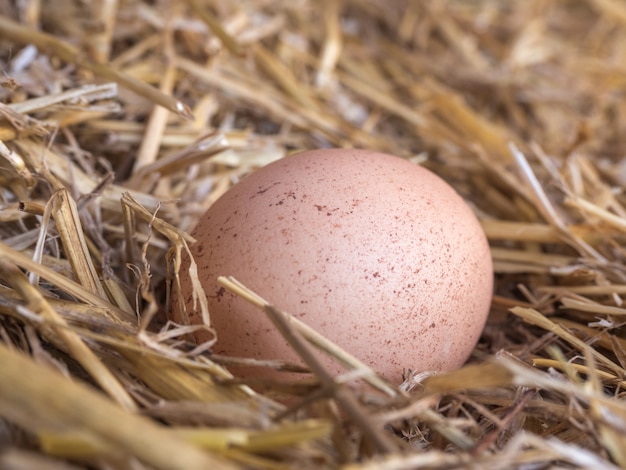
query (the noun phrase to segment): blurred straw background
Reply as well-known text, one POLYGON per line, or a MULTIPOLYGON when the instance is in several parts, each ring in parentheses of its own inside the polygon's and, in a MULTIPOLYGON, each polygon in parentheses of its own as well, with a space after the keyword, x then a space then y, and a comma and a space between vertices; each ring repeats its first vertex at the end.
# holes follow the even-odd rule
MULTIPOLYGON (((626 468, 626 305, 626 194, 626 4, 618 0, 431 0, 323 0, 206 0, 2 1, 0 10, 0 469, 279 469, 294 468, 391 469, 626 468), (360 388, 312 382, 299 385, 270 381, 257 392, 228 374, 227 361, 187 341, 189 330, 166 323, 171 301, 167 295, 197 219, 228 187, 254 169, 294 151, 331 146, 368 148, 411 158, 438 173, 458 190, 479 216, 492 246, 496 284, 490 320, 472 358, 463 369, 440 375, 407 372, 404 384, 387 384, 374 378, 360 388)), ((276 310, 242 289, 271 316, 276 310)))

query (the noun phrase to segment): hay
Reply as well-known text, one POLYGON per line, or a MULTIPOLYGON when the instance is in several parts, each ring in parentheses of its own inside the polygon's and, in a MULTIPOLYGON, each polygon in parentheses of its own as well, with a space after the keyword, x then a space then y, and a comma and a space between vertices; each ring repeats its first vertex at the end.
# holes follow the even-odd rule
POLYGON ((343 468, 347 470, 421 468, 626 468, 626 336, 624 329, 626 282, 624 92, 626 84, 622 45, 626 35, 626 6, 614 0, 558 1, 299 1, 75 2, 0 2, 0 61, 3 71, 0 105, 0 467, 13 469, 138 468, 343 468), (388 384, 349 354, 298 322, 285 322, 285 314, 230 278, 222 282, 264 310, 316 375, 318 382, 241 381, 227 371, 234 358, 217 357, 186 339, 195 327, 177 327, 165 321, 181 256, 195 240, 188 234, 203 211, 233 183, 260 166, 298 150, 331 146, 362 147, 402 155, 434 170, 458 189, 479 216, 491 244, 497 283, 490 318, 476 351, 465 368, 442 375, 408 370, 404 384, 388 384), (333 379, 309 354, 312 343, 346 363, 350 372, 333 379))

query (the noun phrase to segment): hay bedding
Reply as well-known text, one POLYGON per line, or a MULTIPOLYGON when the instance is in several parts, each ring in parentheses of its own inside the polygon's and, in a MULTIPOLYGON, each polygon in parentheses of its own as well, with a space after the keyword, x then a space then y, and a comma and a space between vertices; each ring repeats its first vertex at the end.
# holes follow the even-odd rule
MULTIPOLYGON (((622 399, 626 373, 624 234, 626 228, 624 116, 626 5, 616 0, 556 1, 301 1, 59 2, 0 2, 0 26, 2 75, 0 134, 0 467, 14 469, 375 468, 626 468, 626 407, 622 399), (366 373, 367 384, 356 390, 348 386, 264 382, 256 394, 223 368, 234 358, 216 358, 187 341, 189 330, 164 323, 178 258, 192 240, 188 234, 200 214, 236 180, 260 166, 293 151, 328 146, 359 146, 414 158, 451 182, 479 214, 492 246, 497 284, 490 320, 472 359, 461 370, 441 375, 407 371, 405 384, 391 386, 366 373)), ((280 321, 281 315, 243 287, 224 281, 280 321)))

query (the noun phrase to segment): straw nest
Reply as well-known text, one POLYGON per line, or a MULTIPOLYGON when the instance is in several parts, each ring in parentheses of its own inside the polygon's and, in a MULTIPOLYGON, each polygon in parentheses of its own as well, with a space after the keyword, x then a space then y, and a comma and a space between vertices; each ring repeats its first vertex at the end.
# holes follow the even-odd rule
MULTIPOLYGON (((0 467, 12 469, 156 469, 329 468, 356 469, 451 468, 626 468, 626 412, 622 388, 626 382, 625 268, 626 247, 625 74, 626 6, 617 0, 557 1, 277 1, 39 1, 0 2, 2 85, 0 107, 0 467), (358 389, 325 380, 301 386, 270 381, 257 393, 230 375, 206 350, 187 341, 188 330, 166 322, 170 288, 196 219, 234 180, 292 151, 330 146, 361 147, 416 158, 454 185, 479 216, 492 246, 496 280, 492 311, 484 335, 466 367, 440 375, 408 372, 404 384, 388 384, 370 374, 358 389)), ((282 314, 231 279, 223 281, 280 323, 282 314)))

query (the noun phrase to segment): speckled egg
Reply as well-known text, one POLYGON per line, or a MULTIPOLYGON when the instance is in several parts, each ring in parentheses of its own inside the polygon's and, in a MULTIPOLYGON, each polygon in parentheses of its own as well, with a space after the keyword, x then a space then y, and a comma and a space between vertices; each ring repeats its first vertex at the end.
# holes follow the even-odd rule
MULTIPOLYGON (((452 187, 430 171, 399 157, 363 150, 331 149, 302 152, 269 164, 237 183, 210 207, 192 233, 199 241, 191 247, 209 303, 211 321, 219 337, 213 351, 225 355, 301 362, 261 310, 224 290, 217 282, 218 275, 233 276, 280 309, 289 312, 375 369, 389 380, 399 382, 404 371, 446 371, 462 366, 473 350, 485 324, 491 300, 493 280, 491 256, 486 238, 473 212, 452 187)), ((191 310, 190 284, 182 271, 182 298, 191 310)), ((330 371, 337 374, 345 369, 322 355, 330 371)), ((199 312, 190 312, 191 321, 201 321, 199 312)), ((252 374, 252 371, 232 369, 235 374, 252 374)), ((268 371, 256 369, 258 376, 268 371)))

